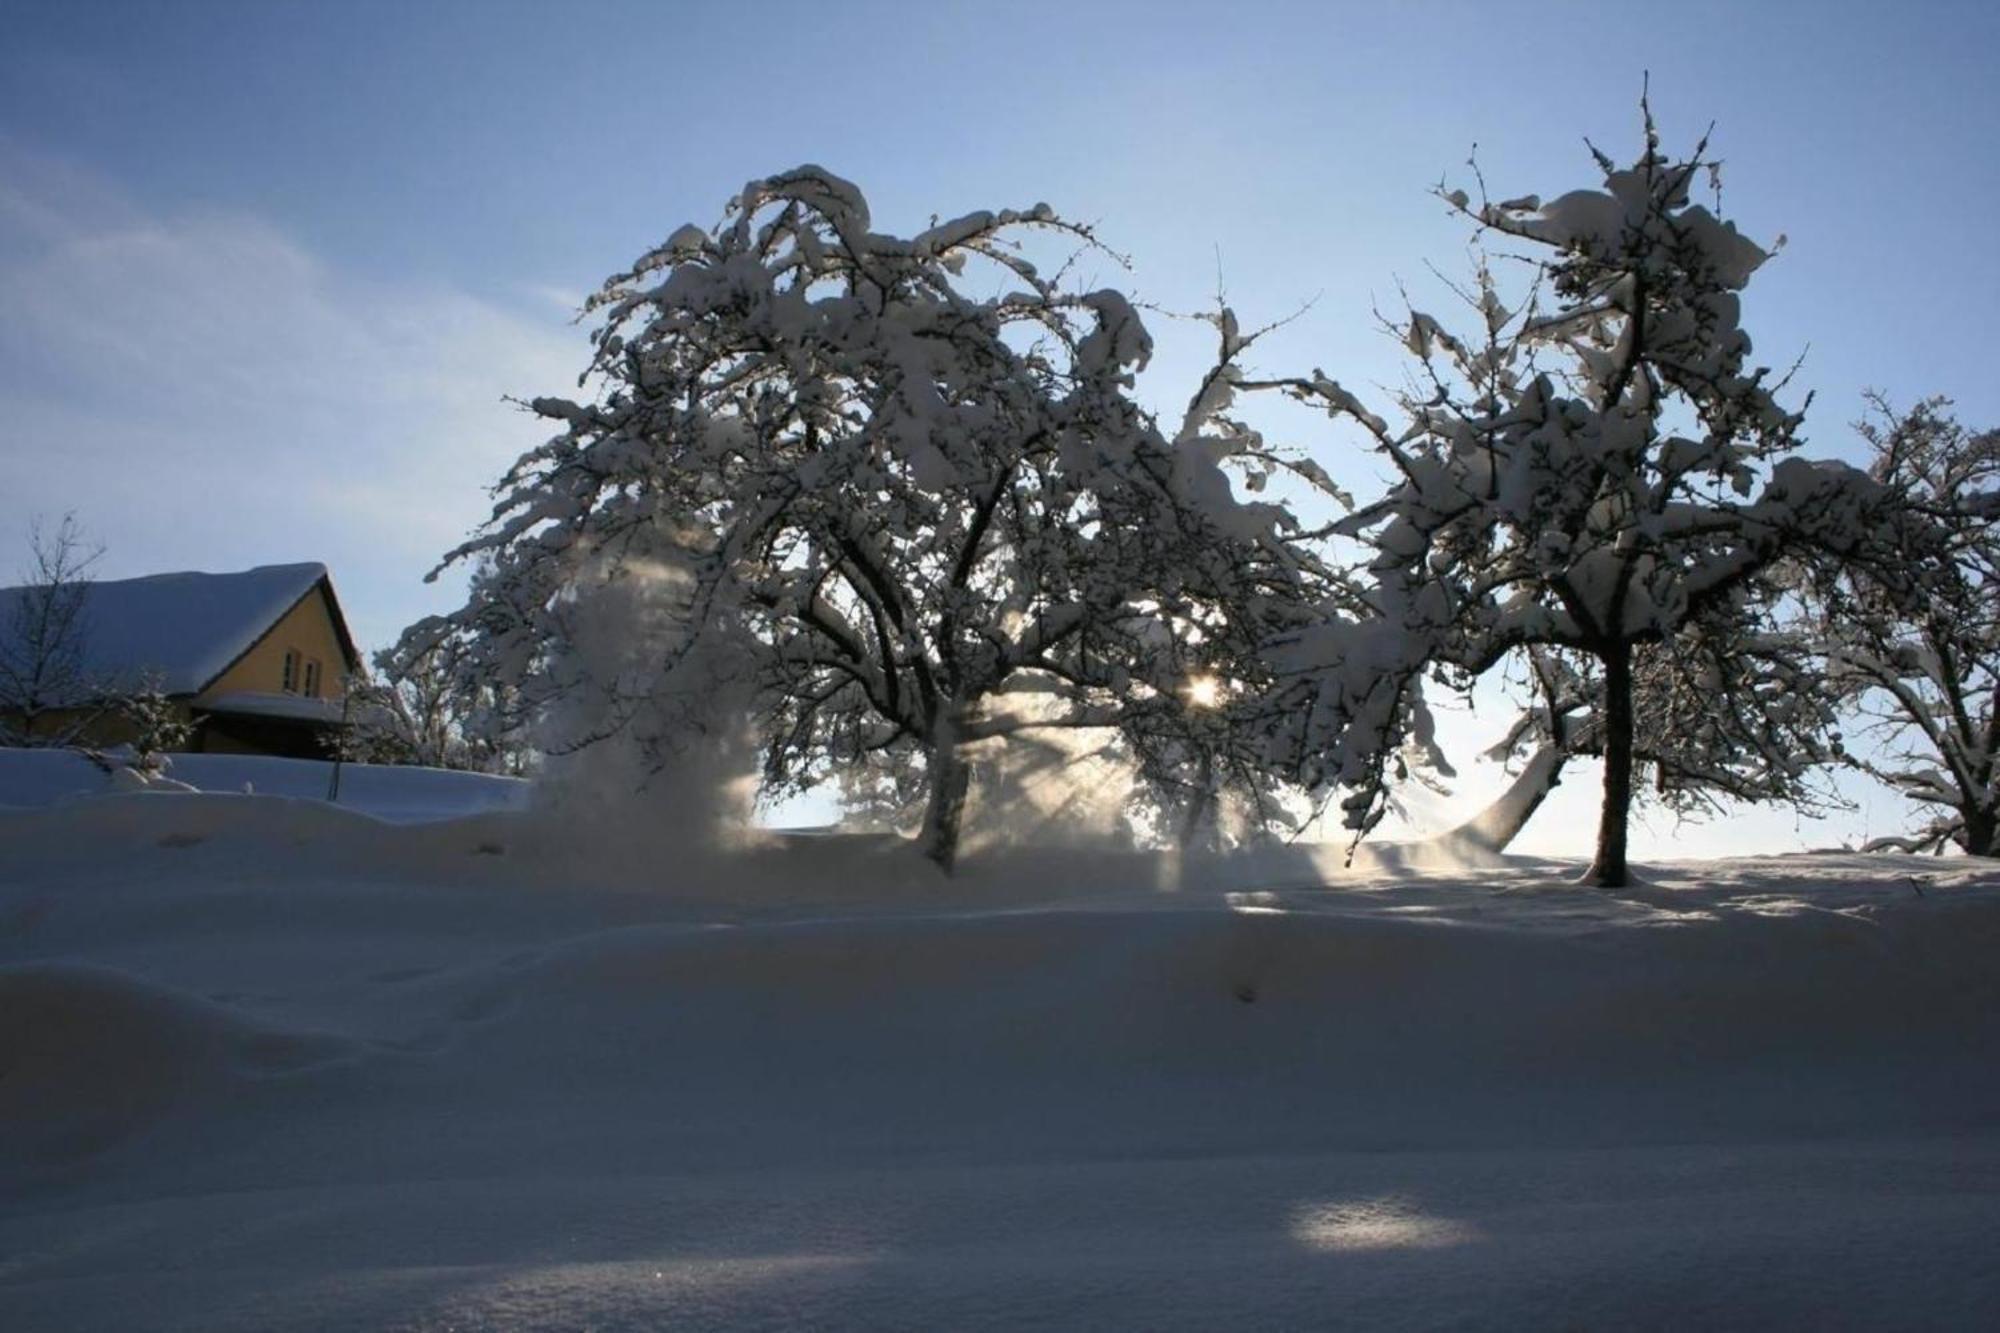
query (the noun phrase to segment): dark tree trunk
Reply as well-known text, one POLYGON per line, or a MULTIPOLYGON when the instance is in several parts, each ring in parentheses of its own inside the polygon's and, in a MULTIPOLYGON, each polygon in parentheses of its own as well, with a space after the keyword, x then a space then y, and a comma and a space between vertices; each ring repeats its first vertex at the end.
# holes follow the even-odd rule
POLYGON ((1977 810, 1966 810, 1961 813, 1964 822, 1962 848, 1969 855, 1992 857, 2000 857, 2000 819, 1988 812, 1977 810))
POLYGON ((1634 729, 1630 643, 1617 643, 1600 656, 1604 669, 1604 792, 1595 860, 1585 875, 1583 883, 1604 888, 1625 887, 1629 881, 1627 862, 1627 832, 1632 793, 1634 729))
POLYGON ((930 791, 920 840, 923 854, 935 862, 948 876, 954 867, 971 772, 961 753, 954 729, 953 733, 939 740, 930 757, 930 791))

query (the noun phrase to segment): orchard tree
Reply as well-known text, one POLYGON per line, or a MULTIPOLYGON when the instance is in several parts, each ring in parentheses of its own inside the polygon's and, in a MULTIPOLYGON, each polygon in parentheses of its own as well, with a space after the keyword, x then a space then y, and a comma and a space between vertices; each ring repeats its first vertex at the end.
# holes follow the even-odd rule
POLYGON ((1564 663, 1588 712, 1567 744, 1602 754, 1605 778, 1597 847, 1586 881, 1609 888, 1627 883, 1627 827, 1637 769, 1649 753, 1668 789, 1754 794, 1793 782, 1792 764, 1813 758, 1819 711, 1786 690, 1803 665, 1776 632, 1781 562, 1796 550, 1851 551, 1881 490, 1852 468, 1793 457, 1802 416, 1779 403, 1769 370, 1752 365, 1738 295, 1768 254, 1693 195, 1716 178, 1704 141, 1683 161, 1664 153, 1648 109, 1643 153, 1624 169, 1593 148, 1603 184, 1544 201, 1440 191, 1445 202, 1529 267, 1526 291, 1510 309, 1487 267, 1464 297, 1477 313, 1478 333, 1463 339, 1416 310, 1393 324, 1417 363, 1395 427, 1327 376, 1264 382, 1357 423, 1395 471, 1390 493, 1355 512, 1342 529, 1368 545, 1371 617, 1333 619, 1278 646, 1273 665, 1291 680, 1269 725, 1271 753, 1314 785, 1345 784, 1347 822, 1363 832, 1382 816, 1390 778, 1413 752, 1437 761, 1421 690, 1427 675, 1461 690, 1511 658, 1536 653, 1564 663))
MULTIPOLYGON (((1826 676, 1817 641, 1781 589, 1767 587, 1656 644, 1641 644, 1633 652, 1632 762, 1651 779, 1641 791, 1681 818, 1724 813, 1723 800, 1784 804, 1812 813, 1840 803, 1826 776, 1847 758, 1840 734, 1841 698, 1826 676)), ((1518 778, 1494 805, 1451 837, 1486 852, 1504 850, 1557 785, 1571 758, 1603 760, 1606 750, 1604 678, 1593 658, 1558 648, 1538 647, 1522 652, 1530 694, 1512 727, 1485 757, 1521 766, 1518 778)))
MULTIPOLYGON (((1658 643, 1641 643, 1632 656, 1632 752, 1636 766, 1649 772, 1652 797, 1680 817, 1724 813, 1723 801, 1782 804, 1815 813, 1839 802, 1826 777, 1845 757, 1840 728, 1841 698, 1828 683, 1818 645, 1790 591, 1796 568, 1787 561, 1658 643)), ((1547 648, 1531 654, 1539 697, 1508 738, 1516 747, 1529 737, 1557 745, 1565 756, 1604 759, 1606 751, 1604 680, 1593 658, 1547 648)))
POLYGON ((1951 416, 1949 401, 1933 397, 1899 415, 1881 397, 1872 397, 1872 414, 1858 426, 1873 452, 1869 471, 1897 501, 1903 513, 1900 540, 1905 559, 1882 568, 1848 561, 1818 565, 1812 596, 1831 678, 1858 710, 1871 746, 1856 749, 1855 762, 1918 804, 1938 812, 1928 825, 1908 838, 1883 839, 1878 844, 1938 850, 1952 843, 1971 855, 2000 856, 2000 535, 2000 431, 1970 431, 1951 416))
MULTIPOLYGON (((1224 465, 1256 448, 1221 411, 1228 394, 1202 393, 1171 439, 1128 394, 1152 344, 1136 309, 1116 290, 1064 290, 1065 269, 1046 276, 1029 257, 1036 243, 1093 253, 1091 232, 1045 207, 965 215, 906 238, 878 233, 855 186, 811 166, 749 183, 713 231, 687 225, 606 284, 587 306, 601 315, 585 400, 537 398, 531 407, 561 430, 508 471, 491 524, 447 559, 488 562, 467 606, 449 620, 468 647, 467 670, 518 687, 525 708, 546 709, 588 683, 620 701, 584 743, 621 732, 649 702, 726 681, 746 689, 768 788, 801 788, 856 769, 922 787, 922 850, 948 870, 958 845, 968 780, 968 747, 1032 727, 1117 727, 1152 736, 1191 720, 1190 683, 1206 675, 1255 676, 1255 646, 1277 625, 1296 628, 1313 574, 1279 506, 1238 502, 1224 465), (591 670, 575 621, 604 588, 658 588, 615 671, 591 670)), ((1221 320, 1226 361, 1244 342, 1221 320)))

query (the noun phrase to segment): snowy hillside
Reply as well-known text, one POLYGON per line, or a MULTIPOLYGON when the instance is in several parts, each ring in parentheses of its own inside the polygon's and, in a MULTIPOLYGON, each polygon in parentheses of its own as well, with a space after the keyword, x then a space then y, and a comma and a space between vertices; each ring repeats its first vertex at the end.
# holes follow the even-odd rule
POLYGON ((1234 862, 1056 850, 974 854, 954 882, 885 840, 793 837, 707 853, 678 838, 505 811, 403 824, 299 800, 134 793, 0 812, 0 1326, 8 1329, 1075 1328, 1979 1326, 2000 1301, 1992 1238, 2000 1227, 2000 864, 1833 855, 1645 868, 1646 886, 1615 894, 1570 886, 1576 866, 1522 860, 1475 872, 1337 874, 1303 850, 1234 862))

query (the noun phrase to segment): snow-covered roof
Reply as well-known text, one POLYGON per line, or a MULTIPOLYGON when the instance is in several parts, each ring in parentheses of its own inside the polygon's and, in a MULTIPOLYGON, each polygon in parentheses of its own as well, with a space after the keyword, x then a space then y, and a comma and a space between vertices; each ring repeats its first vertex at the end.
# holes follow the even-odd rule
POLYGON ((203 712, 250 716, 279 718, 336 724, 342 718, 342 705, 338 700, 294 694, 254 691, 231 691, 206 700, 201 706, 203 712))
MULTIPOLYGON (((235 573, 174 572, 130 579, 94 581, 89 587, 84 609, 84 672, 94 688, 129 688, 144 681, 156 682, 166 694, 181 695, 200 692, 246 652, 328 574, 323 563, 267 565, 235 573)), ((29 591, 26 587, 0 588, 0 627, 12 621, 15 604, 29 591)), ((335 629, 346 646, 349 636, 335 608, 335 629)))

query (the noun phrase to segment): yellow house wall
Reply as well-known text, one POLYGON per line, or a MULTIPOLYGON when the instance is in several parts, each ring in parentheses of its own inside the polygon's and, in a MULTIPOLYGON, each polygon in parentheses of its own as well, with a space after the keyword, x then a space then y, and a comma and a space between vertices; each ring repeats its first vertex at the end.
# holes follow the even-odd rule
MULTIPOLYGON (((67 736, 69 744, 93 748, 105 748, 132 742, 138 733, 132 723, 115 711, 62 709, 43 712, 32 730, 32 738, 45 742, 57 737, 67 736)), ((182 723, 191 722, 192 712, 185 701, 169 700, 170 712, 182 723)), ((27 730, 23 716, 14 711, 0 711, 0 721, 11 727, 27 730)))
POLYGON ((316 589, 288 612, 248 653, 192 701, 197 708, 219 695, 240 691, 277 693, 283 690, 283 658, 287 649, 297 651, 301 660, 295 693, 304 694, 304 663, 317 658, 320 664, 320 697, 338 702, 343 693, 346 664, 324 595, 316 589))

